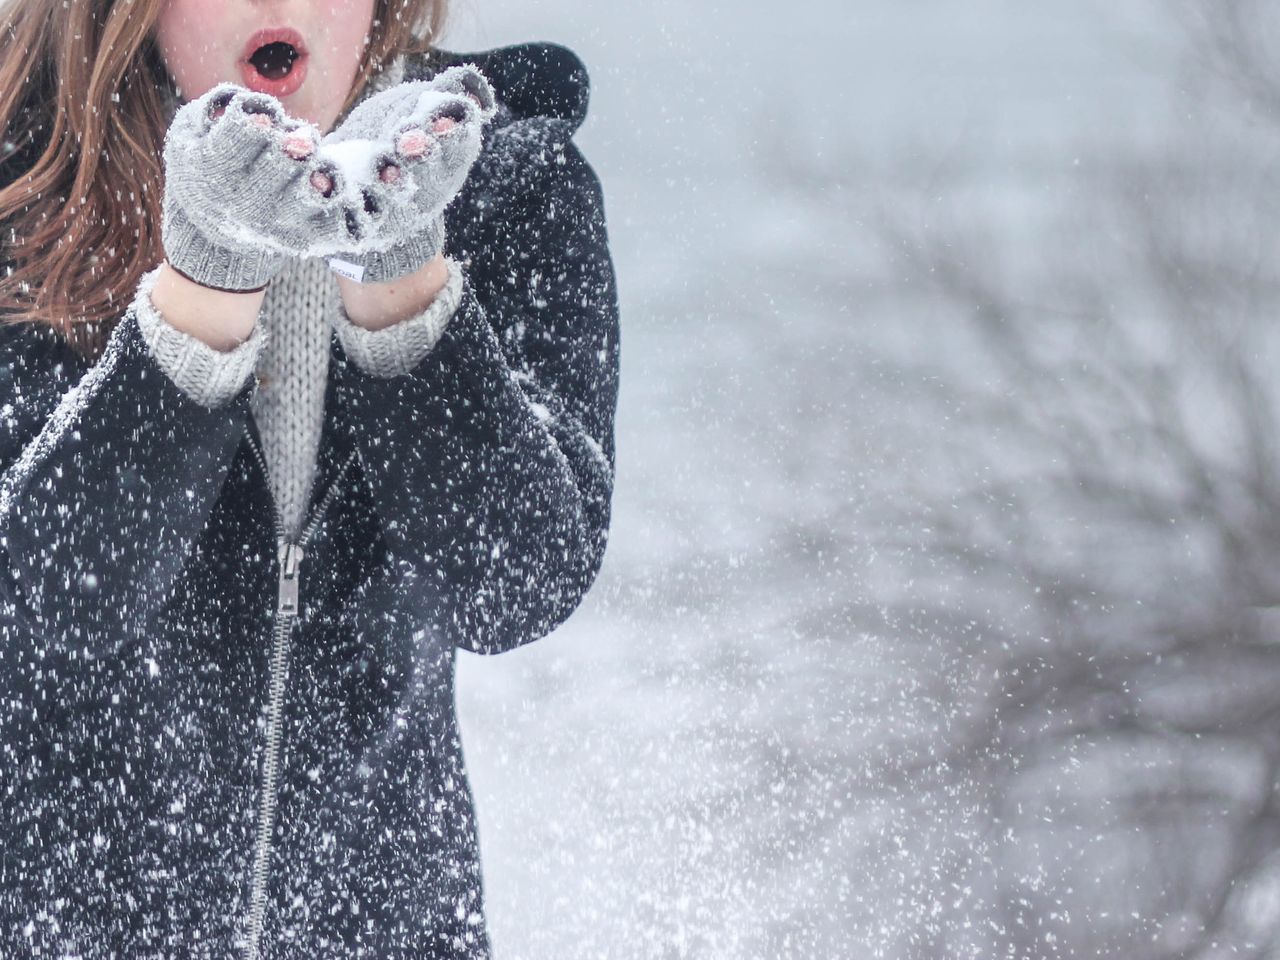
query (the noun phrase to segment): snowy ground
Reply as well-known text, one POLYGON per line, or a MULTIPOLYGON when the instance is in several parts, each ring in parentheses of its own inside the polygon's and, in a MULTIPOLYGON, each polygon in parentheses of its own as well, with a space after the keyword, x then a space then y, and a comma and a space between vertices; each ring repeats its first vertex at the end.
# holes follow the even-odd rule
POLYGON ((524 39, 552 39, 577 49, 594 76, 592 115, 578 139, 603 179, 624 305, 615 520, 606 565, 589 600, 555 636, 501 658, 462 657, 458 701, 479 816, 493 937, 499 960, 837 958, 943 956, 928 945, 955 917, 980 920, 981 904, 965 905, 967 871, 982 859, 981 784, 942 798, 926 792, 911 771, 945 736, 979 682, 947 646, 947 631, 885 630, 930 570, 926 533, 902 529, 896 549, 881 543, 881 508, 904 490, 945 483, 947 424, 919 413, 895 363, 963 349, 923 292, 904 285, 874 224, 879 210, 926 231, 938 220, 969 220, 1006 239, 1025 237, 1031 258, 1046 216, 1089 187, 1076 168, 1082 146, 1112 142, 1121 151, 1158 139, 1169 117, 1173 44, 1148 30, 1139 4, 1026 5, 1007 0, 764 4, 676 0, 585 7, 569 0, 475 0, 454 4, 451 49, 478 49, 524 39))

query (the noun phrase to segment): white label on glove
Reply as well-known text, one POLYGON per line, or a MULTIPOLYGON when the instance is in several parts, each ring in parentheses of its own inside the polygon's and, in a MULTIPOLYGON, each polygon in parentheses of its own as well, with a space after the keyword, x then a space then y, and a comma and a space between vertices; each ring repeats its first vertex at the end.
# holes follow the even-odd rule
POLYGON ((338 274, 359 283, 363 283, 364 267, 358 264, 354 264, 337 258, 330 258, 327 262, 331 269, 338 274))

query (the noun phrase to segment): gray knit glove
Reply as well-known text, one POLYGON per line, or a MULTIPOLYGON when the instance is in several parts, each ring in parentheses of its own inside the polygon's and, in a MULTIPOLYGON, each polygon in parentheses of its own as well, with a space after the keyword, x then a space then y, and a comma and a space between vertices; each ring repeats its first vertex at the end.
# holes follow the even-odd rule
POLYGON ((296 255, 312 233, 307 222, 324 199, 308 180, 315 169, 314 149, 321 136, 314 125, 289 117, 279 100, 226 82, 179 108, 166 136, 164 151, 165 178, 162 241, 169 264, 201 285, 237 292, 264 287, 290 256, 296 255))
POLYGON ((480 151, 482 127, 496 114, 495 96, 486 78, 472 64, 449 68, 430 80, 405 83, 375 95, 356 106, 344 122, 322 139, 314 157, 322 174, 330 179, 331 189, 321 195, 328 204, 326 217, 312 221, 318 226, 304 255, 326 257, 338 272, 366 282, 382 282, 414 272, 441 252, 444 240, 443 210, 459 191, 480 151))

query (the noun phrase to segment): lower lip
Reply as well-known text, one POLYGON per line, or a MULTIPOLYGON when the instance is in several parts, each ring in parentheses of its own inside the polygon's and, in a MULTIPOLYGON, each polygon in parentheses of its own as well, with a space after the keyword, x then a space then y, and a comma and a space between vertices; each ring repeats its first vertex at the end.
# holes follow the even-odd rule
POLYGON ((244 81, 244 86, 251 90, 278 98, 284 98, 296 92, 305 81, 309 56, 304 55, 295 60, 289 73, 280 79, 270 79, 265 77, 249 62, 240 62, 241 75, 244 81))

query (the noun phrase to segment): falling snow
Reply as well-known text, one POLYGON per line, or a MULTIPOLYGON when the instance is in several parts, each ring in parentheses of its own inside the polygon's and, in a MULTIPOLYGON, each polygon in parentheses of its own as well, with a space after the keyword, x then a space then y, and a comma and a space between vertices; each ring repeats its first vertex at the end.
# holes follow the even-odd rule
MULTIPOLYGON (((401 186, 445 185, 424 207, 390 205, 373 180, 395 141, 382 133, 324 140, 306 166, 338 174, 329 214, 299 180, 299 202, 270 206, 230 178, 199 224, 234 249, 260 247, 309 262, 276 275, 261 325, 301 323, 314 381, 287 378, 289 352, 200 350, 135 299, 91 365, 45 329, 0 328, 0 958, 463 956, 469 960, 1068 960, 1266 960, 1280 955, 1280 852, 1275 831, 1280 694, 1275 342, 1276 35, 1262 0, 1179 5, 854 4, 614 6, 491 0, 456 18, 447 46, 474 51, 554 36, 585 61, 591 100, 567 49, 487 66, 499 98, 477 159, 417 168, 401 186), (356 274, 405 238, 385 225, 443 211, 452 273, 435 306, 383 331, 356 330, 322 257, 346 255, 356 274), (271 420, 272 389, 292 416, 271 420)), ((210 162, 204 130, 176 142, 196 169, 210 162)), ((0 173, 23 145, 0 130, 0 173)), ((283 177, 296 168, 282 153, 259 168, 283 177)), ((84 251, 101 276, 119 253, 84 251)))

